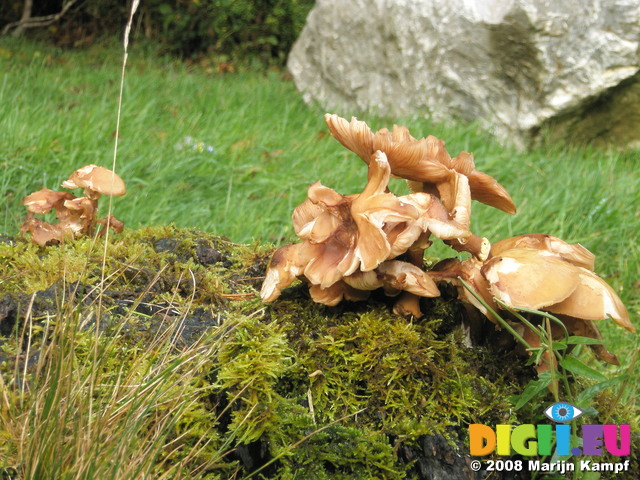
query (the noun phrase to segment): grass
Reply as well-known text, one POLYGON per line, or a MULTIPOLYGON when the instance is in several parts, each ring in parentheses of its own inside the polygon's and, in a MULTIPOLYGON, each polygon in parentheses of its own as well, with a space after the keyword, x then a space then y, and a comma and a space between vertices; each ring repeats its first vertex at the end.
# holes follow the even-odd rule
MULTIPOLYGON (((122 328, 128 321, 124 321, 107 335, 95 334, 95 318, 80 316, 74 305, 53 316, 43 325, 29 317, 24 326, 41 334, 30 336, 26 356, 30 360, 30 352, 38 352, 30 370, 19 371, 20 362, 15 363, 16 372, 5 377, 13 380, 3 387, 0 427, 8 434, 0 451, 3 478, 54 479, 108 478, 112 479, 155 478, 177 478, 187 464, 193 474, 222 459, 225 451, 203 453, 209 444, 204 437, 199 443, 193 438, 191 429, 179 425, 200 413, 202 399, 210 392, 202 383, 202 376, 211 369, 210 360, 222 342, 204 338, 184 350, 176 350, 173 339, 179 332, 182 322, 168 322, 147 345, 131 345, 123 341, 122 328), (7 459, 19 462, 6 465, 7 459)), ((207 432, 213 438, 216 432, 207 432)))
MULTIPOLYGON (((466 348, 456 312, 460 306, 448 296, 431 301, 425 318, 414 322, 388 313, 392 302, 379 297, 367 305, 347 303, 330 309, 312 302, 303 288, 292 288, 270 307, 260 304, 253 272, 264 270, 270 251, 269 247, 237 245, 209 234, 167 226, 127 230, 109 241, 104 269, 106 288, 100 293, 103 240, 80 239, 43 250, 30 242, 0 243, 0 282, 23 306, 17 329, 0 339, 0 477, 14 480, 174 478, 215 479, 241 478, 388 479, 419 478, 413 460, 424 455, 414 442, 423 435, 441 435, 464 451, 468 423, 494 424, 507 422, 536 423, 550 394, 542 387, 537 398, 515 411, 509 399, 519 394, 534 374, 512 349, 489 342, 474 349, 466 348), (221 261, 204 265, 201 248, 217 250, 221 261), (51 286, 44 292, 36 286, 39 271, 51 286), (262 457, 264 476, 250 474, 262 457)), ((588 416, 595 424, 610 414, 613 424, 633 420, 633 401, 617 404, 615 393, 621 382, 613 382, 614 388, 590 400, 599 413, 588 416)), ((582 377, 571 383, 577 392, 594 383, 582 377)), ((13 310, 4 295, 0 300, 4 312, 13 310)))
MULTIPOLYGON (((305 106, 291 81, 284 80, 282 72, 249 72, 214 76, 133 46, 125 87, 118 170, 128 185, 128 196, 114 201, 115 212, 129 228, 172 223, 180 227, 194 227, 221 234, 241 243, 257 239, 277 243, 294 238, 290 222, 291 210, 304 199, 307 185, 318 180, 344 194, 360 191, 367 175, 362 162, 327 135, 321 109, 305 106), (185 136, 202 144, 185 147, 185 136)), ((376 128, 397 123, 408 125, 415 136, 432 134, 444 139, 453 156, 462 150, 474 152, 478 168, 494 176, 510 191, 518 207, 518 215, 510 216, 476 203, 472 217, 474 232, 494 240, 526 232, 552 233, 570 242, 580 242, 597 255, 597 271, 611 282, 636 317, 639 309, 637 278, 640 260, 637 227, 640 210, 640 164, 637 151, 625 153, 555 145, 524 153, 503 147, 474 125, 437 125, 420 118, 385 119, 359 116, 376 128)), ((45 46, 1 40, 0 55, 4 72, 0 78, 0 138, 1 191, 0 230, 14 235, 25 214, 20 201, 25 194, 45 186, 54 189, 75 169, 90 162, 110 166, 115 123, 120 47, 101 45, 89 51, 60 51, 45 46)), ((442 257, 452 253, 444 247, 431 250, 433 256, 442 257)), ((405 188, 398 180, 392 188, 400 193, 405 188)), ((348 117, 354 112, 337 112, 348 117)))
MULTIPOLYGON (((134 45, 130 52, 124 95, 117 170, 128 186, 127 197, 114 200, 114 213, 130 230, 149 225, 175 224, 224 235, 237 242, 283 243, 294 239, 290 218, 292 209, 304 199, 308 185, 318 180, 344 194, 359 192, 367 179, 363 163, 328 135, 319 107, 304 105, 292 82, 280 71, 252 71, 216 76, 157 55, 144 46, 134 45), (196 141, 195 147, 184 140, 188 137, 196 141)), ((640 247, 637 236, 640 213, 640 152, 601 151, 585 147, 550 145, 525 153, 501 145, 474 125, 434 124, 424 118, 387 118, 359 115, 374 128, 400 123, 408 126, 415 137, 432 134, 445 140, 453 156, 462 150, 474 152, 477 168, 493 176, 511 192, 519 211, 514 217, 476 203, 472 216, 472 231, 493 240, 528 232, 548 232, 570 242, 580 242, 597 255, 596 271, 616 289, 636 322, 640 308, 637 273, 640 269, 640 247)), ((122 48, 114 45, 97 45, 86 51, 66 51, 31 43, 0 38, 0 232, 15 235, 26 213, 20 199, 43 186, 56 190, 74 169, 89 163, 111 166, 122 48)), ((638 338, 603 322, 603 332, 610 350, 628 363, 639 346, 638 338)), ((427 252, 434 257, 452 256, 453 251, 438 245, 427 252)), ((407 191, 400 181, 394 181, 391 188, 397 192, 407 191)), ((358 112, 337 111, 347 118, 358 112)))

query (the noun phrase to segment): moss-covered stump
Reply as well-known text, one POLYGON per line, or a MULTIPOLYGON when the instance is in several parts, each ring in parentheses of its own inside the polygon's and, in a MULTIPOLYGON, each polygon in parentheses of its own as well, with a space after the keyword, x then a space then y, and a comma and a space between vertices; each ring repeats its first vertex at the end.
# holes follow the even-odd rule
MULTIPOLYGON (((515 411, 508 398, 521 393, 525 384, 536 375, 510 345, 501 347, 496 338, 472 349, 465 347, 461 305, 450 296, 422 301, 426 317, 412 321, 391 314, 391 299, 374 295, 368 303, 343 303, 331 309, 311 302, 304 284, 293 285, 274 304, 262 305, 257 294, 272 247, 239 245, 206 233, 163 227, 132 231, 110 238, 105 254, 103 241, 79 240, 42 249, 21 239, 0 241, 0 370, 6 387, 16 383, 16 372, 26 371, 38 353, 36 335, 42 335, 43 327, 79 312, 79 330, 117 336, 118 356, 106 365, 130 361, 168 325, 179 325, 170 339, 175 352, 195 345, 209 354, 200 381, 180 386, 195 401, 172 426, 166 440, 170 453, 161 453, 162 469, 185 457, 195 465, 189 478, 238 478, 258 471, 254 478, 387 478, 462 479, 483 478, 483 474, 470 471, 468 449, 468 424, 541 423, 543 418, 540 403, 515 411), (189 452, 197 447, 199 453, 190 457, 189 452), (24 341, 31 331, 33 342, 24 341)), ((529 478, 529 474, 495 472, 491 478, 529 478)), ((0 448, 0 457, 17 458, 16 450, 0 448)), ((14 432, 0 430, 0 438, 10 438, 14 432)), ((0 467, 22 468, 15 460, 0 467)))

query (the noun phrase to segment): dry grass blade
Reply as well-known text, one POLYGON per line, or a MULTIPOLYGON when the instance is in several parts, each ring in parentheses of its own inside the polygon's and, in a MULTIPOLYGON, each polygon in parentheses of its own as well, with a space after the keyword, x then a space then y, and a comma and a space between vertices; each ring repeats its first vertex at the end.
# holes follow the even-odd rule
MULTIPOLYGON (((58 478, 101 478, 124 479, 154 476, 159 472, 167 478, 177 469, 206 470, 206 465, 219 461, 224 454, 203 459, 208 440, 198 437, 196 451, 186 447, 195 434, 188 430, 177 431, 176 426, 186 413, 198 408, 201 397, 209 394, 209 388, 201 379, 225 337, 215 340, 205 336, 189 347, 177 350, 174 343, 182 328, 184 317, 163 329, 145 348, 136 347, 127 349, 117 335, 95 335, 93 331, 81 330, 78 325, 85 322, 78 309, 61 312, 52 322, 52 330, 45 343, 34 339, 31 349, 39 353, 36 365, 19 368, 17 381, 7 386, 3 377, 0 414, 3 430, 13 433, 21 441, 11 449, 23 479, 58 478)), ((25 319, 25 325, 33 325, 33 319, 25 319)))

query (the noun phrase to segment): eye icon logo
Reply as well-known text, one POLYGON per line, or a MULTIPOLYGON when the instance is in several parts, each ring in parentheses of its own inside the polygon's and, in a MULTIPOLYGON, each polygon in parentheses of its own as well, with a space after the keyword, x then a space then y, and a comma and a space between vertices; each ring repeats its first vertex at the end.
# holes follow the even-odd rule
POLYGON ((562 423, 569 422, 579 417, 583 414, 582 410, 568 403, 561 402, 552 405, 547 408, 544 413, 549 419, 555 422, 562 423))

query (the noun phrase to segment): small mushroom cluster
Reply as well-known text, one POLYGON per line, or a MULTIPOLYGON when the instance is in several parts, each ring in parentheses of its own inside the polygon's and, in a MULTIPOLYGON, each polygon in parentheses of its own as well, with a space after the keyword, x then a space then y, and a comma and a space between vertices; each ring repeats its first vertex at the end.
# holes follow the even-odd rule
MULTIPOLYGON (((579 244, 569 244, 551 235, 529 234, 502 240, 494 244, 470 231, 471 199, 477 200, 511 214, 515 213, 515 206, 508 192, 492 177, 475 169, 473 156, 465 151, 452 159, 442 141, 432 136, 416 140, 405 127, 398 126, 373 132, 365 123, 354 118, 349 122, 337 115, 327 114, 325 119, 332 136, 368 164, 368 181, 362 193, 344 196, 318 182, 310 186, 307 199, 293 211, 294 230, 301 242, 284 246, 274 251, 260 292, 263 302, 273 302, 297 277, 307 281, 312 299, 322 304, 335 305, 342 300, 364 300, 371 291, 382 287, 388 296, 400 295, 393 312, 421 317, 419 298, 440 296, 437 282, 449 282, 457 287, 471 317, 481 314, 497 324, 496 318, 463 284, 462 280, 494 311, 512 307, 547 311, 561 319, 570 333, 600 339, 600 334, 594 322, 609 317, 628 330, 635 331, 625 307, 611 287, 594 273, 594 255, 579 244), (472 257, 465 260, 446 259, 427 272, 424 268, 424 250, 430 246, 432 234, 457 251, 468 251, 472 257), (390 175, 405 179, 412 193, 397 197, 388 190, 390 175)), ((601 345, 593 345, 594 353, 602 360, 617 364, 617 359, 601 345)), ((523 324, 514 324, 516 330, 534 346, 536 333, 523 324)))
POLYGON ((302 243, 287 245, 274 252, 261 293, 263 300, 268 302, 277 298, 282 289, 290 285, 296 277, 303 276, 310 283, 310 294, 315 301, 328 305, 335 305, 344 298, 351 300, 366 299, 369 291, 382 287, 390 295, 397 295, 401 290, 427 297, 439 296, 439 289, 421 268, 404 261, 394 259, 413 248, 426 248, 430 232, 440 239, 465 241, 472 235, 464 226, 451 219, 439 200, 432 194, 419 193, 398 197, 387 191, 391 170, 385 154, 378 150, 369 164, 369 181, 361 194, 344 196, 317 182, 309 187, 307 200, 295 209, 293 215, 294 228, 302 243))
MULTIPOLYGON (((607 283, 594 273, 595 256, 580 244, 569 244, 558 238, 547 234, 525 234, 498 241, 492 245, 488 258, 483 261, 472 258, 461 261, 457 259, 446 259, 435 265, 428 275, 436 282, 444 281, 457 286, 460 299, 467 304, 468 317, 474 318, 478 312, 497 325, 498 321, 493 314, 501 309, 501 304, 515 308, 545 311, 560 319, 570 334, 602 340, 601 335, 594 321, 610 318, 619 325, 634 333, 636 328, 631 324, 627 310, 615 292, 607 283), (464 286, 463 281, 481 298, 482 303, 464 286)), ((532 348, 540 346, 540 336, 526 324, 514 321, 509 315, 504 315, 508 321, 532 348)), ((589 345, 600 360, 617 365, 619 360, 601 344, 589 345)), ((559 338, 564 334, 558 325, 552 324, 552 335, 559 338)), ((540 365, 542 370, 548 368, 549 363, 540 365)))
POLYGON ((303 242, 282 247, 273 254, 261 292, 262 301, 271 302, 299 276, 309 282, 311 298, 320 303, 333 306, 343 299, 356 300, 366 298, 370 291, 382 287, 389 296, 401 295, 394 308, 398 314, 421 316, 418 298, 438 296, 441 292, 423 269, 424 250, 431 244, 431 235, 442 240, 458 251, 466 251, 480 261, 487 259, 490 243, 470 231, 471 200, 476 199, 510 213, 515 212, 515 207, 508 193, 495 179, 476 170, 472 155, 465 152, 454 158, 450 157, 442 141, 432 136, 416 140, 405 127, 394 126, 393 130, 382 129, 375 133, 363 122, 353 119, 349 122, 339 116, 327 114, 325 120, 332 135, 346 147, 362 158, 368 166, 368 182, 362 193, 344 196, 317 182, 309 188, 307 200, 294 210, 293 221, 296 234, 303 242), (413 193, 401 197, 389 192, 388 184, 391 174, 406 179, 413 193))
POLYGON ((82 188, 85 196, 79 197, 67 192, 54 191, 44 188, 23 198, 23 204, 28 208, 28 214, 22 226, 20 231, 30 233, 32 241, 41 246, 62 242, 66 239, 74 238, 81 235, 93 235, 98 224, 102 225, 106 228, 111 227, 118 233, 122 231, 124 224, 111 215, 103 219, 97 219, 98 200, 102 195, 115 196, 123 196, 126 192, 126 187, 122 179, 111 170, 95 165, 88 165, 75 171, 68 179, 62 183, 62 187, 69 189, 82 188), (59 222, 49 223, 34 216, 37 214, 46 214, 53 210, 59 222))

